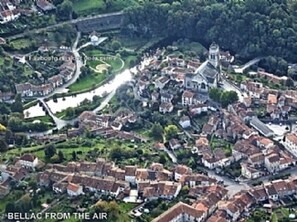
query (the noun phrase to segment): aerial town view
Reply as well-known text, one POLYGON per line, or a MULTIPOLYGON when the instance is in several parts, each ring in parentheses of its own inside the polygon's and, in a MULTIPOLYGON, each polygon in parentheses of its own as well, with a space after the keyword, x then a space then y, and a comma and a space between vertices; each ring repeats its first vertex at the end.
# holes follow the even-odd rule
POLYGON ((297 0, 0 0, 0 222, 32 222, 81 222, 96 221, 119 222, 281 222, 297 221, 297 0))

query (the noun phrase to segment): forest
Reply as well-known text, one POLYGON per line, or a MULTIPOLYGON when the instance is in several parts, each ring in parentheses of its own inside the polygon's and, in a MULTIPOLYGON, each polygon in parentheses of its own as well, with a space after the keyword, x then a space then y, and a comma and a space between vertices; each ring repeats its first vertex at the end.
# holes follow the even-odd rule
MULTIPOLYGON (((253 58, 259 56, 272 56, 276 58, 275 60, 282 68, 285 62, 295 63, 297 59, 297 1, 291 0, 206 0, 170 0, 156 1, 146 1, 144 4, 130 7, 126 9, 127 14, 125 18, 125 31, 132 35, 153 37, 158 36, 182 38, 190 38, 200 42, 206 46, 214 42, 218 43, 223 49, 229 50, 240 58, 247 59, 253 58)), ((287 69, 283 69, 278 72, 280 74, 287 74, 287 69)), ((275 68, 267 71, 276 71, 278 68, 278 64, 274 64, 275 68)))

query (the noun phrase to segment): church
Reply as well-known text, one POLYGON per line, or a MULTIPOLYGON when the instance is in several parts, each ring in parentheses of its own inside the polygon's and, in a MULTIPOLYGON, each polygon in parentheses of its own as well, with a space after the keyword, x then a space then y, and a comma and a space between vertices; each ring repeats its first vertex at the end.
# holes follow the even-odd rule
POLYGON ((208 58, 205 62, 200 65, 194 73, 190 73, 186 74, 184 83, 184 87, 187 89, 199 92, 206 93, 207 93, 210 88, 213 88, 218 86, 220 74, 220 50, 218 45, 214 43, 210 45, 208 58))

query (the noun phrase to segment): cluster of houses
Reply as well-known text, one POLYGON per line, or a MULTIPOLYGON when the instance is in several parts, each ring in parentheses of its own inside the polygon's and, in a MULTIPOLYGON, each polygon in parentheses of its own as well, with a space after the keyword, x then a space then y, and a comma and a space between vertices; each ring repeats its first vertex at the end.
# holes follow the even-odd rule
POLYGON ((220 77, 221 63, 224 61, 230 63, 233 61, 233 57, 228 53, 220 51, 218 44, 211 44, 209 51, 208 59, 203 62, 196 58, 186 59, 179 55, 174 54, 168 55, 163 59, 164 55, 164 51, 157 51, 150 65, 137 77, 136 82, 137 93, 139 97, 150 99, 150 105, 158 104, 159 112, 164 114, 173 112, 174 106, 181 102, 176 100, 182 93, 182 105, 194 105, 198 106, 193 108, 195 113, 205 109, 205 107, 199 107, 200 104, 204 104, 208 97, 207 93, 210 88, 217 87, 220 82, 220 77), (152 82, 155 86, 153 92, 149 92, 149 89, 152 82), (152 72, 150 70, 155 70, 158 72, 152 72))
POLYGON ((194 187, 190 189, 189 196, 198 198, 191 205, 180 202, 175 205, 153 220, 153 222, 170 221, 197 221, 216 222, 239 221, 243 218, 247 218, 254 210, 264 206, 264 204, 270 203, 269 206, 278 206, 278 202, 287 197, 295 198, 294 197, 297 191, 297 178, 292 178, 284 180, 277 180, 264 183, 251 189, 240 192, 231 197, 228 197, 226 189, 220 186, 216 185, 201 187, 194 187))
POLYGON ((202 156, 202 164, 209 169, 222 168, 228 166, 234 162, 240 161, 241 167, 241 173, 245 178, 254 179, 267 174, 274 174, 296 164, 296 156, 294 152, 294 148, 297 142, 295 134, 288 134, 284 143, 289 144, 284 147, 288 149, 282 149, 271 139, 263 135, 261 127, 266 129, 267 126, 257 119, 258 127, 254 127, 255 119, 254 115, 251 110, 239 104, 235 104, 227 110, 223 110, 220 114, 216 114, 210 117, 209 121, 202 127, 202 133, 198 139, 192 152, 202 156), (220 148, 215 149, 213 150, 210 145, 212 136, 221 140, 230 142, 233 144, 231 150, 232 152, 228 155, 220 148), (248 127, 248 120, 250 120, 250 124, 253 128, 248 127))
POLYGON ((190 187, 199 186, 208 186, 216 183, 216 180, 207 176, 200 174, 193 174, 191 168, 183 165, 178 165, 171 171, 165 169, 163 165, 159 163, 152 163, 149 168, 140 168, 136 166, 127 166, 120 168, 113 163, 100 158, 93 162, 70 162, 66 165, 56 164, 48 165, 46 170, 38 174, 38 185, 47 187, 52 186, 53 191, 57 193, 68 193, 69 196, 77 196, 82 195, 86 192, 91 192, 105 194, 113 196, 118 199, 125 200, 129 202, 139 202, 151 200, 159 198, 166 199, 171 199, 176 198, 185 184, 190 187))
POLYGON ((18 9, 19 3, 20 5, 20 0, 1 0, 0 3, 0 24, 4 24, 11 21, 15 20, 21 15, 18 9))
POLYGON ((47 79, 44 84, 38 85, 34 85, 28 82, 15 85, 16 91, 19 94, 23 97, 32 97, 45 96, 49 94, 54 91, 54 89, 58 87, 71 80, 74 74, 76 67, 76 65, 73 59, 73 55, 69 52, 65 52, 63 57, 65 62, 59 67, 59 71, 60 71, 58 75, 55 75, 47 79))
MULTIPOLYGON (((203 125, 200 136, 195 135, 196 139, 194 147, 192 149, 192 153, 200 156, 202 165, 210 169, 222 169, 236 162, 240 162, 241 168, 241 174, 244 178, 253 179, 270 174, 274 174, 295 165, 297 155, 297 135, 293 133, 288 133, 282 142, 285 148, 285 150, 268 137, 273 135, 273 131, 257 118, 255 113, 243 103, 237 103, 228 107, 228 109, 224 109, 211 115, 207 123, 203 125), (218 141, 215 148, 211 145, 213 137, 218 141)), ((168 147, 174 150, 183 148, 179 140, 175 139, 171 139, 168 147)), ((182 116, 179 123, 184 128, 191 126, 191 119, 187 116, 182 116)), ((159 150, 165 150, 165 146, 157 142, 155 148, 159 150)), ((205 107, 206 112, 208 108, 206 105, 198 107, 205 107)), ((190 106, 190 111, 194 108, 190 106)))
POLYGON ((278 76, 271 73, 269 73, 264 70, 260 68, 259 68, 257 72, 254 72, 252 71, 248 73, 249 76, 255 78, 259 78, 267 80, 270 84, 271 83, 278 85, 285 85, 287 80, 290 78, 286 76, 278 76))
POLYGON ((2 198, 8 194, 10 193, 11 187, 12 182, 18 183, 28 176, 30 176, 30 172, 35 171, 35 169, 41 165, 42 165, 42 162, 36 156, 29 154, 25 154, 20 157, 21 158, 16 158, 15 163, 14 165, 1 165, 0 168, 1 175, 0 178, 0 197, 2 198))
POLYGON ((12 100, 14 98, 15 94, 11 92, 2 92, 0 89, 0 102, 4 102, 12 100))
MULTIPOLYGON (((33 14, 35 12, 30 8, 23 8, 22 4, 21 6, 22 0, 1 0, 0 3, 0 24, 4 24, 13 21, 17 19, 22 15, 29 16, 33 14)), ((56 8, 50 1, 44 0, 34 0, 35 4, 37 8, 38 9, 42 12, 44 13, 55 10, 56 8)))
POLYGON ((248 80, 241 83, 240 88, 248 94, 248 97, 244 98, 244 102, 247 107, 263 107, 263 115, 268 114, 271 120, 280 120, 287 119, 291 110, 296 108, 297 97, 296 96, 297 92, 294 90, 287 90, 283 91, 270 89, 266 87, 261 83, 252 81, 253 80, 248 80))
POLYGON ((129 110, 121 110, 112 115, 98 115, 91 111, 86 111, 81 114, 78 119, 78 128, 69 129, 67 133, 68 137, 75 137, 80 135, 86 130, 93 136, 100 136, 107 139, 115 138, 128 141, 135 142, 135 141, 140 142, 145 142, 148 140, 142 136, 132 132, 125 131, 124 129, 132 125, 136 122, 138 118, 136 114, 129 110))
MULTIPOLYGON (((66 165, 56 164, 49 164, 43 172, 38 173, 37 178, 38 185, 42 187, 49 187, 56 193, 61 194, 65 193, 71 197, 75 197, 83 195, 88 192, 110 195, 120 200, 131 202, 139 203, 160 198, 170 200, 176 198, 180 193, 182 187, 187 186, 189 189, 188 195, 192 200, 190 204, 180 202, 153 220, 154 222, 165 221, 205 221, 209 222, 218 221, 237 221, 243 217, 248 217, 252 211, 266 203, 276 204, 286 197, 292 197, 296 194, 297 188, 297 178, 291 178, 284 180, 278 180, 266 182, 259 186, 238 193, 233 196, 228 196, 228 190, 217 183, 216 179, 207 176, 203 174, 193 173, 192 169, 184 165, 177 165, 171 170, 165 169, 163 165, 159 163, 153 163, 147 168, 140 168, 136 166, 125 166, 121 168, 114 163, 101 158, 97 158, 96 162, 70 162, 66 165)), ((0 195, 3 197, 9 193, 11 181, 19 182, 29 175, 38 166, 39 162, 38 158, 30 154, 25 154, 16 161, 15 165, 2 166, 0 169, 1 173, 0 195)))

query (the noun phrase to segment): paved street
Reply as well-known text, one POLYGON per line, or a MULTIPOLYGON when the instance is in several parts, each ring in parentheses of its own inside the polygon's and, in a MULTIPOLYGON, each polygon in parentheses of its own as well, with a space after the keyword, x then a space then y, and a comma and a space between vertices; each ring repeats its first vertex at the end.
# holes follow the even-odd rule
POLYGON ((249 184, 241 183, 236 182, 225 176, 217 175, 214 171, 205 169, 207 170, 205 170, 208 174, 208 175, 218 180, 219 181, 223 181, 226 186, 226 188, 228 191, 228 195, 231 196, 232 196, 239 192, 243 190, 246 190, 250 188, 249 184))
POLYGON ((245 92, 241 92, 241 90, 236 86, 224 77, 222 77, 222 81, 223 85, 222 88, 227 91, 232 91, 230 90, 237 92, 238 96, 240 102, 242 102, 244 97, 246 96, 246 93, 245 92))

